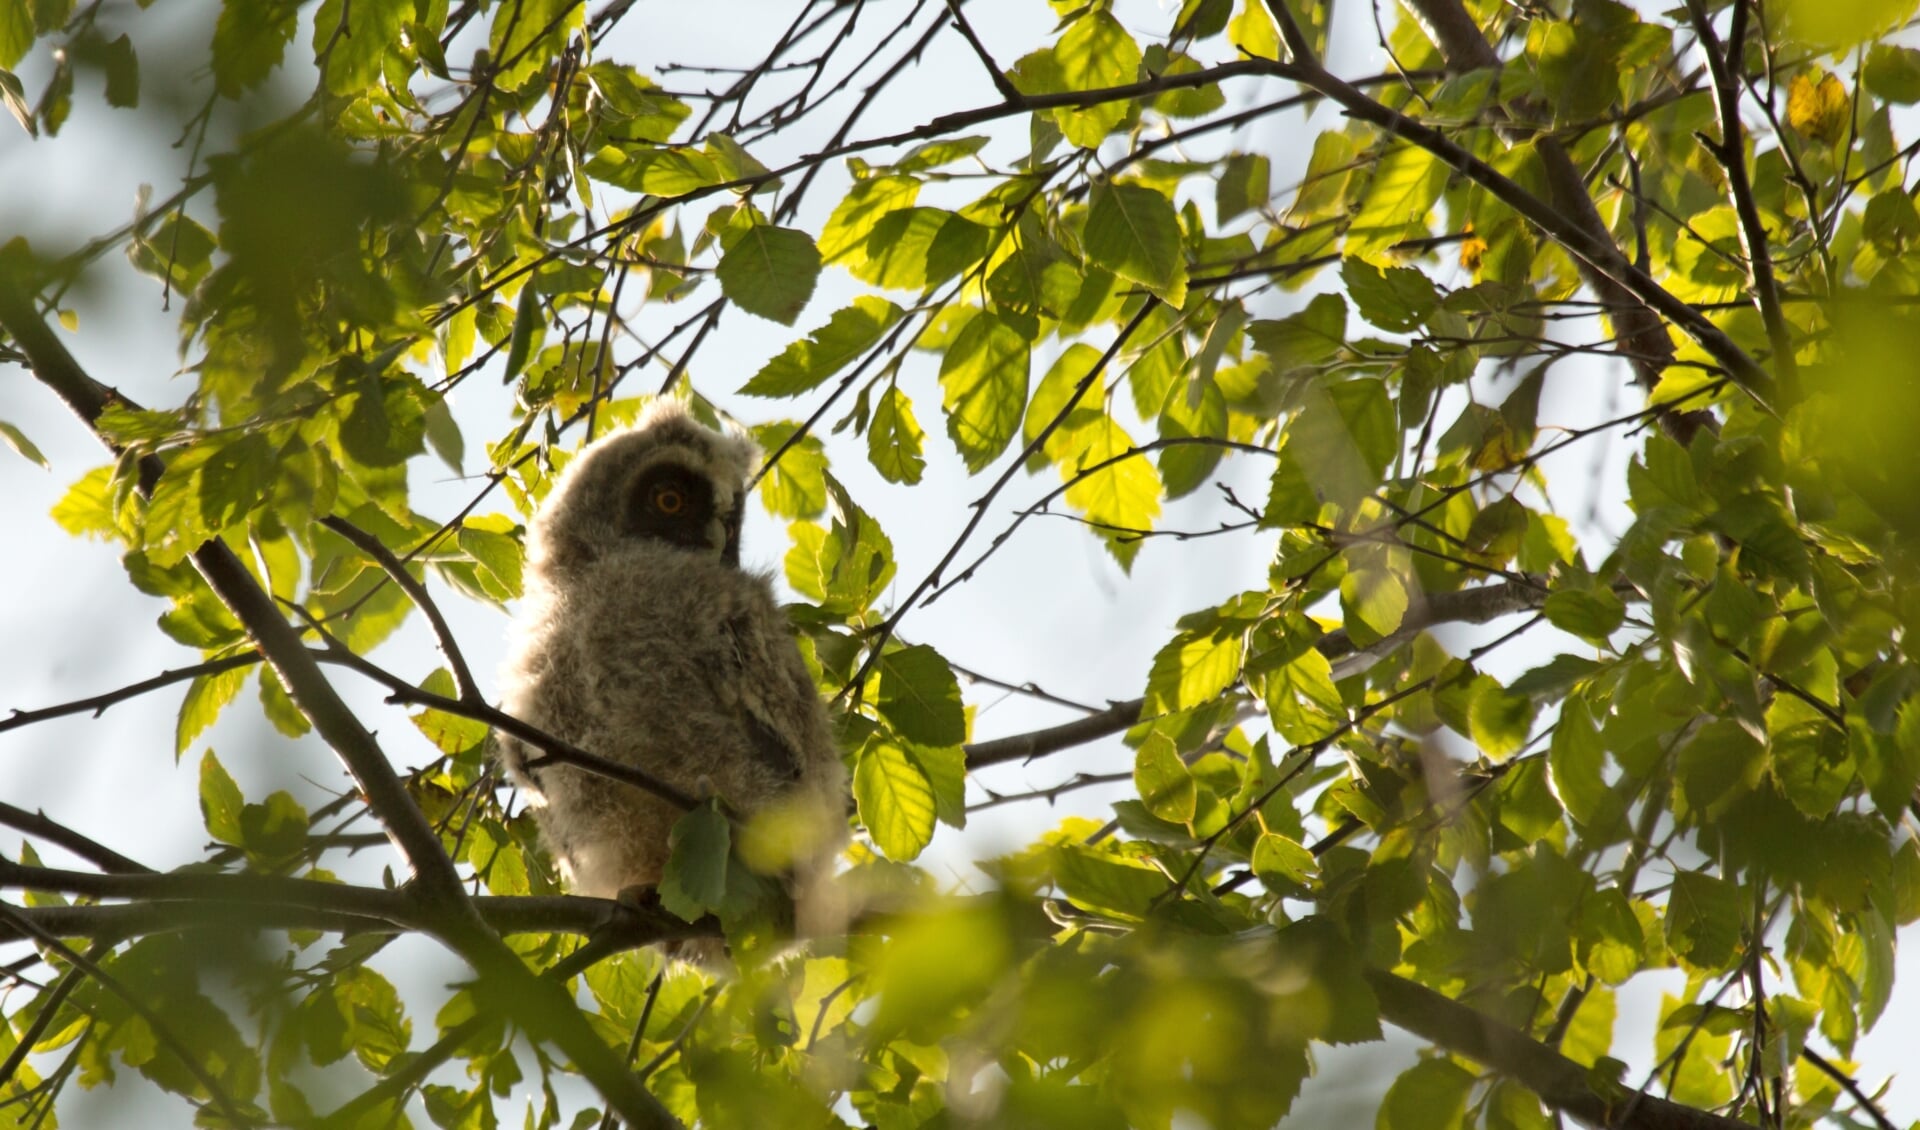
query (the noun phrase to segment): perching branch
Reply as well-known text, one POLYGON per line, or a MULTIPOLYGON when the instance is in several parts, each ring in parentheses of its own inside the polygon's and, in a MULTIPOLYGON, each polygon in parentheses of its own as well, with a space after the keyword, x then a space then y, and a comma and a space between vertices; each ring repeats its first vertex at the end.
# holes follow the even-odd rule
MULTIPOLYGON (((431 934, 470 963, 481 977, 497 979, 516 1019, 534 1035, 553 1040, 632 1125, 669 1128, 678 1124, 601 1041, 565 991, 534 976, 481 918, 431 823, 413 800, 379 744, 335 690, 299 636, 227 544, 215 538, 189 554, 197 570, 243 626, 313 728, 344 763, 370 808, 414 872, 404 891, 424 913, 431 934)), ((86 374, 47 327, 31 300, 11 278, 0 280, 0 324, 25 354, 36 377, 56 393, 92 429, 115 393, 86 374)), ((142 493, 149 493, 162 467, 157 457, 142 459, 142 493)))

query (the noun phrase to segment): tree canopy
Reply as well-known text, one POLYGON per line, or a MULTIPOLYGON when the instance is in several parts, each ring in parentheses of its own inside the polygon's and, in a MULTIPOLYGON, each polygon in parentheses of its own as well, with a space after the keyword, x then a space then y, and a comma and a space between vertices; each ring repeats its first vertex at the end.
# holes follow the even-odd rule
MULTIPOLYGON (((30 160, 100 97, 177 143, 177 177, 120 217, 79 216, 90 236, 0 231, 0 408, 58 397, 105 446, 99 466, 53 466, 71 489, 13 548, 70 536, 108 544, 186 662, 61 703, 7 703, 0 734, 157 695, 179 700, 175 730, 95 758, 173 758, 199 781, 200 809, 148 815, 211 842, 193 863, 164 870, 52 813, 0 802, 5 1027, 0 1027, 0 1126, 57 1126, 74 1093, 145 1077, 205 1127, 1269 1127, 1288 1115, 1321 1050, 1411 1032, 1425 1050, 1374 1097, 1380 1130, 1879 1125, 1890 1091, 1850 1059, 1894 999, 1895 941, 1920 912, 1920 669, 1904 645, 1920 561, 1920 215, 1909 187, 1920 73, 1907 0, 1694 0, 1664 11, 1603 0, 1409 0, 1346 12, 1313 0, 1053 1, 1022 16, 959 0, 702 5, 729 58, 668 61, 648 45, 655 7, 626 0, 220 0, 173 27, 128 3, 9 0, 0 9, 0 89, 30 160), (844 930, 785 938, 758 827, 689 795, 657 908, 568 896, 487 748, 496 729, 630 789, 660 785, 499 712, 444 606, 514 604, 526 521, 572 453, 664 395, 753 435, 789 614, 851 767, 844 930), (1034 686, 1014 637, 963 670, 919 627, 934 601, 991 601, 1004 583, 1046 600, 1089 583, 1078 559, 997 581, 992 559, 1060 516, 1103 555, 1121 615, 1144 599, 1124 578, 1144 560, 1254 559, 1259 582, 1164 625, 1144 677, 1083 705, 1034 686), (116 333, 75 297, 131 265, 179 342, 145 377, 88 370, 68 346, 116 333), (334 755, 331 799, 242 790, 247 750, 205 746, 216 717, 243 710, 334 755), (922 855, 985 807, 1026 806, 1028 838, 957 881, 922 855), (392 941, 425 937, 462 971, 431 997, 396 989, 392 941), (662 959, 650 942, 724 933, 738 968, 722 974, 662 959), (996 733, 978 712, 1004 690, 1059 708, 1056 725, 996 733), (1666 977, 1650 1045, 1614 1043, 1620 1000, 1666 977), (941 490, 972 500, 905 543, 879 519, 941 490), (779 345, 749 374, 710 361, 730 335, 776 333, 779 345), (1036 789, 1004 768, 1054 758, 1079 767, 1036 789), (1050 803, 1096 786, 1121 798, 1059 821, 1050 803), (376 648, 409 632, 433 641, 436 660, 376 648), (931 57, 958 60, 968 82, 923 81, 931 57)), ((23 428, 0 418, 12 477, 46 458, 23 428)), ((61 185, 11 176, 9 191, 58 204, 61 185)))

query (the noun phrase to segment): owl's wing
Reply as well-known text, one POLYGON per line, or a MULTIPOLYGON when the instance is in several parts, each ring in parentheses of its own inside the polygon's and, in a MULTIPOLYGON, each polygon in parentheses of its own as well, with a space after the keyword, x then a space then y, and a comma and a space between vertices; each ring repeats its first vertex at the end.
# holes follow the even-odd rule
POLYGON ((766 696, 777 675, 762 639, 744 615, 735 615, 724 622, 723 629, 731 644, 728 656, 735 669, 728 672, 727 684, 737 689, 742 720, 746 727, 752 753, 774 770, 793 781, 800 777, 803 764, 801 752, 783 732, 766 696))

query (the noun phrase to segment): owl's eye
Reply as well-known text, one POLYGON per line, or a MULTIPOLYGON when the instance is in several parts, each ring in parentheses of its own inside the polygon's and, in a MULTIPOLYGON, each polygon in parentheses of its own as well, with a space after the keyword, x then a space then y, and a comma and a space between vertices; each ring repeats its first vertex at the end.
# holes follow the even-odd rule
POLYGON ((662 514, 672 516, 678 515, 686 509, 688 504, 687 496, 680 488, 668 483, 658 483, 651 489, 649 500, 652 508, 662 514))

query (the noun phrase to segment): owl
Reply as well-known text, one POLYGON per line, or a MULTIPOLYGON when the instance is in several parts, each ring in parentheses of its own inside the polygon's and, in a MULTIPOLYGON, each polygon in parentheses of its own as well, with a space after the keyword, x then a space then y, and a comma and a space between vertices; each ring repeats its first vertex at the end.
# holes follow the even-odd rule
MULTIPOLYGON (((747 479, 758 452, 744 436, 720 434, 698 422, 676 401, 654 401, 633 427, 590 444, 575 456, 528 526, 526 596, 515 622, 500 682, 505 711, 598 755, 645 770, 693 795, 717 795, 743 818, 776 809, 781 824, 811 846, 795 869, 820 871, 845 837, 846 774, 822 703, 767 576, 740 567, 740 539, 747 479)), ((649 793, 566 764, 530 765, 540 751, 504 735, 497 749, 509 776, 528 794, 544 839, 575 893, 611 898, 659 883, 669 853, 669 833, 682 811, 649 793)))

